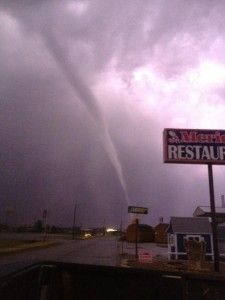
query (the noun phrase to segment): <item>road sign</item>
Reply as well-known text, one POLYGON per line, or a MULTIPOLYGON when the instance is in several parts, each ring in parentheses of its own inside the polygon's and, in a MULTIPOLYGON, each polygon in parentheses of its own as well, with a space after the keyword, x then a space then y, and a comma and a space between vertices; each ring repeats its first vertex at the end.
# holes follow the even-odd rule
POLYGON ((143 207, 129 206, 128 207, 128 213, 141 214, 148 214, 148 208, 143 207))
POLYGON ((139 251, 139 262, 144 263, 151 263, 152 261, 152 253, 148 251, 144 250, 143 249, 140 253, 139 251))

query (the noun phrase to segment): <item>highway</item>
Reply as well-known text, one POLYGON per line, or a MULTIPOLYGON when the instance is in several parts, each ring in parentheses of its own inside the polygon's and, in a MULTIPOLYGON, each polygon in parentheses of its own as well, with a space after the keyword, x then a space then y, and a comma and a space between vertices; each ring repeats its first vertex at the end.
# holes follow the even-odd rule
POLYGON ((116 266, 117 262, 118 249, 117 244, 117 238, 113 237, 99 237, 83 240, 61 240, 59 245, 52 246, 48 248, 39 249, 27 250, 23 252, 12 254, 0 257, 0 276, 6 275, 35 263, 48 260, 55 261, 76 263, 101 265, 116 266))

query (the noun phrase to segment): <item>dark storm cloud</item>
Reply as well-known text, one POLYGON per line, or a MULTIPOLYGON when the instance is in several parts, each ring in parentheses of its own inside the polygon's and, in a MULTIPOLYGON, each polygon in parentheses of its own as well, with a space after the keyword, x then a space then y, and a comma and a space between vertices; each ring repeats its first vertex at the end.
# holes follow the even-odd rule
MULTIPOLYGON (((203 204, 208 204, 207 179, 205 169, 197 166, 163 166, 161 136, 163 127, 185 124, 201 128, 211 121, 212 126, 224 127, 223 114, 223 89, 220 77, 204 99, 204 108, 201 101, 207 80, 211 80, 209 76, 200 80, 198 86, 191 76, 193 71, 202 76, 200 64, 205 58, 221 65, 225 63, 223 43, 224 37, 223 29, 224 1, 111 1, 95 0, 91 1, 2 1, 0 16, 0 46, 1 68, 0 72, 1 128, 1 215, 6 206, 13 206, 17 212, 19 222, 30 222, 39 217, 43 208, 49 209, 51 222, 69 225, 72 220, 74 200, 78 202, 78 222, 84 226, 101 224, 105 222, 120 224, 121 210, 126 211, 126 204, 121 186, 105 150, 101 135, 93 118, 102 119, 101 110, 121 163, 131 202, 138 205, 148 206, 151 212, 147 220, 155 222, 159 216, 190 215, 199 201, 203 204), (214 109, 210 117, 207 111, 212 105, 214 109)), ((220 171, 216 171, 217 181, 216 192, 220 194, 222 184, 220 171)))

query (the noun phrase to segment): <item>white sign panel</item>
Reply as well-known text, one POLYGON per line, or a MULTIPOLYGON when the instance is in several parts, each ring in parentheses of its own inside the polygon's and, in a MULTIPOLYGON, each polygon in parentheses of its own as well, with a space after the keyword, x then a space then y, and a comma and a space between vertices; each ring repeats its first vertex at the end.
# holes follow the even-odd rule
POLYGON ((225 164, 225 130, 215 130, 183 129, 164 129, 163 137, 164 145, 164 162, 169 163, 180 163, 201 164, 205 164, 209 163, 214 164, 225 164))

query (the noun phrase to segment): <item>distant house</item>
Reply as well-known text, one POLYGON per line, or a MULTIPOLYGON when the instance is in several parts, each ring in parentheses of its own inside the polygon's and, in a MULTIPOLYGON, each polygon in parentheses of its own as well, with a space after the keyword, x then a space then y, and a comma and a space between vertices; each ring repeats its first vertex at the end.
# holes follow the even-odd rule
POLYGON ((169 224, 165 223, 159 223, 159 224, 155 226, 155 243, 162 244, 167 244, 167 231, 169 224))
POLYGON ((213 245, 211 225, 208 218, 203 218, 205 217, 199 218, 200 217, 195 218, 191 217, 172 217, 167 231, 168 233, 168 256, 170 260, 179 259, 187 259, 187 255, 185 247, 185 241, 189 240, 204 241, 206 244, 206 258, 212 261, 213 249, 213 245))
MULTIPOLYGON (((215 208, 216 214, 217 227, 218 235, 218 241, 219 253, 221 257, 225 257, 225 201, 223 197, 222 200, 222 207, 217 207, 215 208)), ((211 210, 209 206, 198 206, 195 210, 193 214, 194 217, 200 217, 198 218, 205 217, 212 217, 211 210)))
MULTIPOLYGON (((210 217, 212 216, 210 206, 198 206, 195 210, 193 214, 193 217, 210 217)), ((216 212, 216 217, 217 223, 224 223, 225 221, 225 207, 217 207, 215 208, 216 212)))
MULTIPOLYGON (((154 240, 154 231, 152 227, 148 225, 144 224, 139 224, 138 227, 137 234, 138 238, 138 242, 153 242, 154 240)), ((136 224, 131 224, 127 227, 126 240, 129 242, 135 242, 136 238, 136 224)))
POLYGON ((218 238, 219 250, 220 256, 224 258, 225 256, 225 223, 223 223, 218 225, 218 238))
POLYGON ((218 227, 218 238, 219 242, 224 243, 225 243, 225 223, 221 223, 223 224, 219 224, 218 227))

